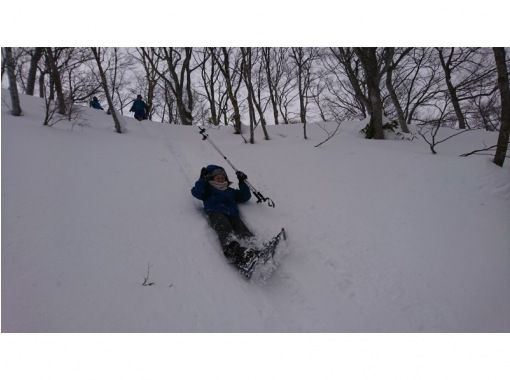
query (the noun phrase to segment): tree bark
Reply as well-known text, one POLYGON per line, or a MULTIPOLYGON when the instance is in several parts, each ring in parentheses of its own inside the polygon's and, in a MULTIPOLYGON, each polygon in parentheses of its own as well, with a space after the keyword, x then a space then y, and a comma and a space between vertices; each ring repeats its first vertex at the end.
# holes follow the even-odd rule
POLYGON ((405 116, 393 86, 393 81, 392 77, 394 68, 393 60, 395 48, 391 47, 386 49, 386 86, 391 98, 393 104, 396 110, 398 117, 398 121, 402 131, 405 133, 410 133, 405 119, 405 116))
POLYGON ((43 48, 39 47, 36 47, 32 55, 28 75, 26 91, 26 94, 33 96, 35 87, 36 77, 38 67, 38 63, 42 56, 43 52, 43 48))
POLYGON ((193 48, 184 48, 184 52, 185 56, 178 74, 177 67, 182 58, 182 54, 175 48, 151 48, 151 53, 159 58, 164 59, 167 64, 168 72, 171 80, 166 76, 166 72, 161 72, 154 61, 154 57, 149 55, 143 48, 142 51, 150 63, 152 67, 165 82, 174 95, 178 114, 183 125, 192 125, 193 119, 192 115, 193 97, 191 86, 191 75, 190 62, 193 48), (187 102, 184 96, 186 90, 187 102))
POLYGON ((509 143, 510 127, 510 95, 508 69, 506 63, 506 52, 504 47, 494 47, 493 50, 497 68, 498 76, 498 83, 501 99, 501 123, 497 146, 495 157, 493 162, 502 167, 504 162, 509 143))
POLYGON ((66 104, 65 97, 63 91, 62 83, 60 75, 56 62, 56 58, 52 48, 45 48, 46 54, 48 61, 50 69, 50 74, 54 84, 57 97, 58 109, 58 113, 62 115, 66 115, 66 104))
POLYGON ((211 53, 213 58, 216 62, 225 79, 227 90, 228 97, 231 103, 234 110, 234 126, 235 134, 241 134, 241 119, 239 107, 238 102, 233 89, 233 82, 232 77, 230 71, 230 60, 229 53, 226 47, 222 47, 221 49, 223 56, 223 62, 220 61, 215 52, 214 49, 211 49, 211 53))
POLYGON ((299 47, 297 48, 292 48, 292 58, 294 59, 295 65, 297 71, 298 87, 298 92, 300 111, 300 120, 302 124, 306 123, 306 113, 304 97, 305 97, 304 92, 303 78, 304 76, 304 68, 305 62, 303 48, 299 47))
POLYGON ((98 69, 99 71, 103 89, 104 90, 108 105, 112 115, 114 122, 115 131, 120 134, 122 133, 122 129, 118 118, 116 110, 114 108, 112 99, 110 93, 107 80, 106 75, 102 67, 100 55, 101 53, 100 48, 96 48, 92 47, 91 49, 97 64, 98 69))
POLYGON ((216 65, 215 60, 211 57, 211 53, 207 48, 203 52, 203 61, 201 71, 201 76, 203 84, 206 94, 209 105, 210 112, 211 116, 209 122, 215 126, 219 125, 220 119, 218 115, 216 103, 215 85, 217 80, 217 74, 220 72, 216 72, 216 65), (210 63, 208 67, 207 64, 209 60, 210 57, 210 63), (209 68, 209 74, 207 73, 209 68))
POLYGON ((255 95, 252 78, 252 70, 253 66, 252 57, 253 57, 251 48, 247 47, 248 48, 241 48, 242 56, 242 69, 244 81, 248 92, 248 100, 250 119, 250 142, 254 144, 253 130, 256 123, 256 119, 255 110, 257 110, 264 134, 265 140, 269 140, 269 136, 267 132, 265 119, 262 110, 258 101, 255 95))
POLYGON ((249 113, 250 140, 249 140, 251 144, 254 144, 254 134, 255 116, 253 100, 252 95, 253 89, 251 81, 251 67, 252 63, 251 61, 252 57, 251 48, 245 48, 241 47, 242 58, 242 62, 241 69, 243 79, 248 92, 247 97, 249 113))
POLYGON ((275 125, 279 125, 278 115, 278 111, 276 99, 274 93, 274 86, 271 73, 271 47, 262 48, 262 52, 264 61, 265 71, 267 79, 268 86, 271 104, 273 109, 273 113, 275 125))
POLYGON ((442 47, 438 49, 440 62, 445 74, 445 79, 447 86, 448 91, 459 125, 459 129, 465 129, 467 128, 465 119, 461 109, 459 100, 456 91, 456 89, 453 85, 451 77, 452 71, 450 64, 454 52, 454 48, 451 48, 449 57, 447 61, 445 61, 442 47))
MULTIPOLYGON (((192 99, 190 75, 190 68, 189 66, 192 52, 192 48, 185 48, 185 58, 182 65, 180 75, 177 72, 177 64, 174 60, 174 48, 169 48, 169 50, 164 49, 166 60, 173 83, 170 83, 170 87, 175 97, 177 108, 182 124, 187 125, 191 125, 193 120, 191 111, 192 99), (185 75, 187 80, 186 91, 188 99, 187 100, 187 105, 184 98, 184 79, 185 75)), ((180 57, 180 53, 177 53, 180 57)))
POLYGON ((376 47, 370 48, 355 48, 355 52, 359 58, 365 73, 365 78, 367 86, 370 104, 372 112, 367 132, 367 138, 384 139, 384 133, 382 127, 383 105, 380 90, 380 73, 377 60, 376 47))
POLYGON ((11 114, 14 116, 22 116, 22 110, 20 104, 20 102, 15 73, 15 68, 16 64, 14 61, 11 47, 5 47, 6 68, 7 72, 9 81, 9 88, 11 99, 11 108, 12 106, 11 114))

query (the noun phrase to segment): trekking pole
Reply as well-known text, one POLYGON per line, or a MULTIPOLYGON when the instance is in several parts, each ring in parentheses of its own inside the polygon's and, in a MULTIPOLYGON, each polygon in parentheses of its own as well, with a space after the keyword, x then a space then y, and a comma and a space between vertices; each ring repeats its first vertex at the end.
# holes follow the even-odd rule
MULTIPOLYGON (((209 136, 206 132, 205 128, 198 127, 202 136, 202 140, 208 141, 211 145, 225 160, 232 168, 236 173, 239 171, 232 163, 223 153, 209 137, 209 136)), ((251 184, 248 180, 243 180, 250 189, 257 199, 257 203, 267 202, 268 206, 275 208, 275 204, 270 198, 266 197, 251 184)))

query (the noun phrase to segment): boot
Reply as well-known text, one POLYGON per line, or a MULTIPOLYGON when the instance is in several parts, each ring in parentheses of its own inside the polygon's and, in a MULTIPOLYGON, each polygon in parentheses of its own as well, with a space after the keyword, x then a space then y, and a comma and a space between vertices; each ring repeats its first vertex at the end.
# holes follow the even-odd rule
POLYGON ((237 267, 244 273, 250 273, 257 259, 257 253, 259 252, 253 249, 248 249, 242 246, 236 241, 232 241, 227 247, 225 251, 225 255, 231 264, 235 265, 237 267))

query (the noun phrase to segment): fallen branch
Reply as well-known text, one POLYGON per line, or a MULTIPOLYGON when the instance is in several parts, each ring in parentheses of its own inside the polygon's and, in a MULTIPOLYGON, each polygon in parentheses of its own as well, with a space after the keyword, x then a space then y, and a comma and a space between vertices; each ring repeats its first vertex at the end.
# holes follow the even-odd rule
POLYGON ((336 129, 332 132, 327 131, 325 127, 324 129, 318 122, 319 127, 324 130, 327 134, 328 136, 325 140, 318 144, 313 147, 318 147, 330 140, 331 138, 335 136, 339 129, 341 125, 340 121, 339 123, 338 121, 336 129))
POLYGON ((489 151, 490 150, 496 147, 497 147, 497 145, 493 145, 493 146, 483 149, 474 150, 474 151, 467 153, 462 154, 458 157, 467 157, 471 155, 476 154, 479 152, 489 151))

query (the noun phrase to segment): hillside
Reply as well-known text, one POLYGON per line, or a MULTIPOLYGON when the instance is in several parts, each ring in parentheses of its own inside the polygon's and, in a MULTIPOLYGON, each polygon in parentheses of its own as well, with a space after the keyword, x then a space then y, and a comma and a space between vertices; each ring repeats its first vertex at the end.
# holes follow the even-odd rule
POLYGON ((313 146, 325 139, 325 132, 315 124, 309 125, 309 140, 303 140, 301 125, 269 126, 271 141, 263 141, 260 129, 256 145, 246 144, 227 127, 207 131, 213 140, 261 192, 274 199, 275 209, 251 201, 239 207, 247 224, 262 239, 268 239, 284 225, 290 238, 283 250, 280 267, 266 284, 247 282, 227 264, 213 231, 209 228, 199 202, 189 193, 203 166, 214 163, 224 166, 232 179, 235 173, 193 128, 125 118, 127 134, 114 134, 111 117, 101 111, 83 109, 86 126, 73 126, 65 122, 43 128, 43 104, 39 98, 22 97, 24 117, 14 118, 7 113, 8 94, 2 93, 2 332, 510 332, 510 164, 502 169, 491 163, 488 156, 457 157, 462 153, 494 144, 497 133, 473 130, 437 146, 439 155, 432 155, 424 141, 368 141, 359 134, 363 122, 345 122, 337 136, 317 149, 313 146), (141 286, 149 266, 152 286, 141 286))

